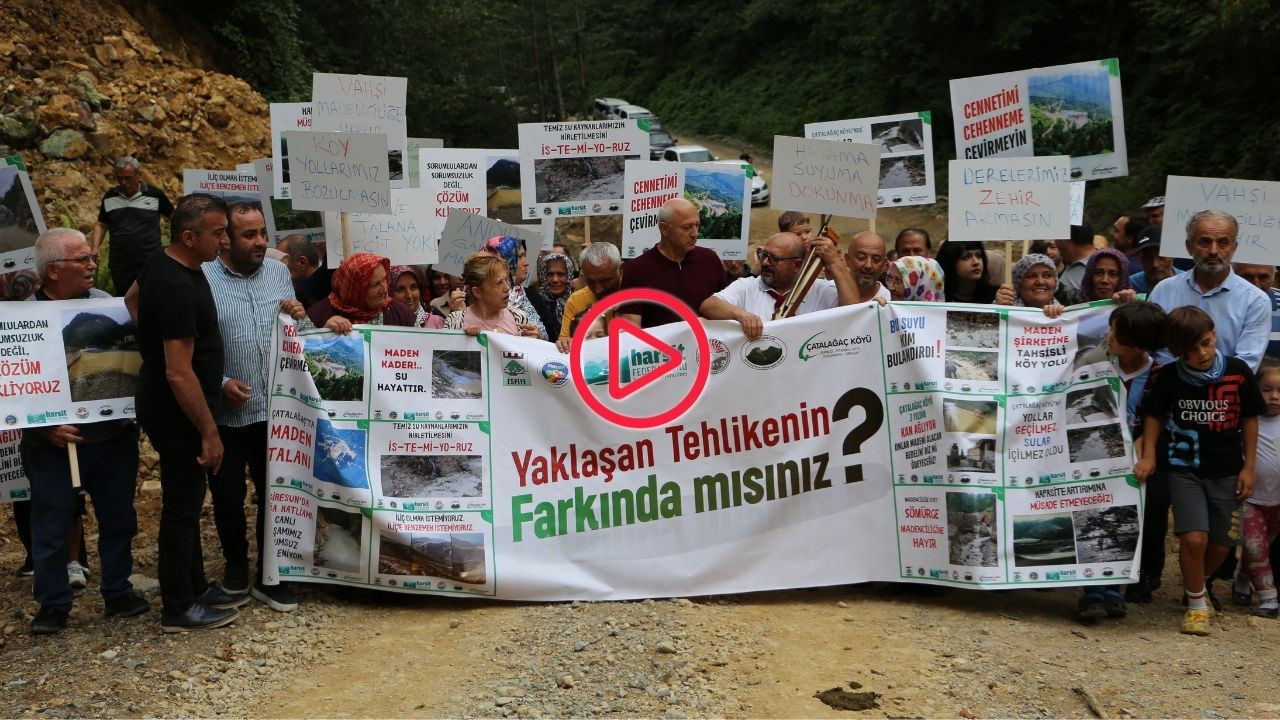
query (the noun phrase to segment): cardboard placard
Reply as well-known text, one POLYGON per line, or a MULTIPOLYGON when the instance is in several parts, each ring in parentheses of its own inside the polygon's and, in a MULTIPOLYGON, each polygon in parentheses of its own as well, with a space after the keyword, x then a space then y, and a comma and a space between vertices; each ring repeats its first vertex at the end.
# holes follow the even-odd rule
POLYGON ((384 135, 312 131, 287 131, 281 136, 290 145, 291 177, 291 200, 295 209, 380 214, 391 214, 389 173, 387 167, 386 139, 384 135))
POLYGON ((932 204, 936 201, 931 112, 927 111, 805 124, 805 138, 880 145, 879 207, 932 204))
POLYGON ((1238 226, 1238 246, 1233 258, 1234 262, 1274 265, 1280 262, 1280 182, 1177 176, 1168 176, 1166 186, 1164 224, 1160 254, 1169 257, 1189 257, 1185 244, 1185 226, 1194 214, 1203 210, 1216 210, 1228 213, 1236 218, 1238 226))
POLYGON ((771 205, 775 209, 817 213, 827 213, 843 217, 874 218, 878 204, 880 145, 774 136, 774 178, 771 205))
POLYGON ((529 220, 550 217, 620 214, 626 193, 624 178, 626 161, 649 157, 649 120, 642 119, 556 123, 523 123, 518 127, 523 218, 529 220))
POLYGON ((1067 239, 1070 235, 1070 168, 1067 156, 1041 158, 995 158, 980 160, 951 160, 949 167, 949 241, 1067 239))
POLYGON ((387 161, 392 187, 405 187, 404 162, 407 145, 407 78, 334 73, 313 73, 312 96, 312 128, 318 130, 385 135, 387 161))
POLYGON ((698 206, 700 222, 698 245, 712 249, 723 259, 746 259, 750 214, 751 184, 745 170, 754 168, 748 163, 737 161, 705 163, 675 163, 663 161, 631 160, 626 162, 625 173, 627 193, 623 222, 622 255, 624 259, 635 257, 657 243, 660 237, 657 213, 665 201, 681 196, 698 206))

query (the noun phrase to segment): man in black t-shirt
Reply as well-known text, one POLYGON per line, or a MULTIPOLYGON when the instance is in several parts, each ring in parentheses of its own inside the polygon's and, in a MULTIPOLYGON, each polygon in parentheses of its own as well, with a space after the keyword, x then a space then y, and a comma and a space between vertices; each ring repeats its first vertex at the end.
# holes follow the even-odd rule
POLYGON ((92 253, 98 254, 105 232, 110 234, 109 268, 117 297, 124 295, 133 283, 144 261, 161 248, 159 217, 171 218, 174 208, 164 193, 142 182, 140 164, 134 157, 123 156, 114 165, 114 175, 118 185, 105 193, 101 202, 97 222, 91 233, 90 248, 92 253))
POLYGON ((171 632, 223 626, 239 616, 234 608, 248 601, 248 594, 232 596, 207 582, 204 574, 199 521, 206 488, 206 470, 217 472, 223 458, 223 448, 211 410, 219 401, 223 376, 223 348, 215 303, 200 264, 214 259, 221 244, 226 241, 229 218, 226 202, 212 195, 194 194, 182 198, 173 217, 173 240, 169 247, 147 259, 125 300, 137 322, 139 347, 143 359, 136 398, 138 418, 159 455, 162 492, 162 510, 158 539, 158 571, 162 600, 161 630, 171 632))

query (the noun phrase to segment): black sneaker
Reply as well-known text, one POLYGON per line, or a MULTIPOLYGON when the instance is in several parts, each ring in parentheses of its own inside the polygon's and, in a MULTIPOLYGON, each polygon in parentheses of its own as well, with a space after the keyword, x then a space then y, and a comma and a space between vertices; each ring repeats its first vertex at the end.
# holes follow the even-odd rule
POLYGON ((46 635, 55 634, 65 629, 68 623, 69 609, 65 609, 51 606, 41 606, 29 628, 31 635, 46 635))
POLYGON ((1111 618, 1122 618, 1127 616, 1127 607, 1124 599, 1117 594, 1106 594, 1104 597, 1104 603, 1106 610, 1106 615, 1111 618))
POLYGON ((1249 607, 1252 603, 1252 588, 1246 591, 1242 592, 1233 585, 1231 593, 1231 601, 1233 605, 1245 607, 1249 607))
POLYGON ((1125 591, 1124 599, 1128 602, 1140 604, 1149 604, 1152 600, 1152 590, 1144 581, 1138 581, 1140 582, 1128 585, 1125 591))
POLYGON ((250 592, 252 597, 262 602, 278 612, 290 612, 297 609, 298 601, 293 591, 284 584, 270 585, 265 585, 259 582, 254 584, 250 592))
POLYGON ((15 575, 22 577, 30 577, 34 575, 34 567, 32 558, 28 556, 20 567, 15 571, 15 575))
POLYGON ((126 594, 104 601, 104 614, 108 616, 131 617, 146 613, 150 608, 149 602, 132 591, 126 594))
POLYGON ((1078 603, 1077 614, 1079 618, 1092 620, 1104 617, 1108 614, 1104 600, 1101 595, 1091 593, 1082 595, 1078 603))
POLYGON ((225 591, 216 584, 210 584, 204 593, 194 601, 198 604, 202 604, 210 608, 223 609, 237 608, 249 602, 250 598, 247 592, 233 593, 225 591))
POLYGON ((218 583, 223 592, 232 595, 247 594, 250 588, 250 581, 247 566, 236 565, 228 564, 224 573, 223 580, 218 583))
POLYGON ((176 616, 162 615, 161 620, 161 628, 163 632, 173 633, 221 627, 231 623, 238 618, 238 611, 234 609, 222 609, 209 607, 197 601, 184 612, 176 616))
POLYGON ((1280 619, 1280 610, 1276 607, 1258 607, 1253 610, 1251 614, 1257 617, 1272 619, 1280 619))

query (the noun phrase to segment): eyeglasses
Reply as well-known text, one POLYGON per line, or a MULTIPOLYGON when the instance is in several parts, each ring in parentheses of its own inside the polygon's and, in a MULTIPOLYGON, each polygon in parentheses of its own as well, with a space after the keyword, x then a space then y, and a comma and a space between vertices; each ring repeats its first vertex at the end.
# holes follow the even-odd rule
POLYGON ((95 253, 69 258, 60 258, 51 261, 53 262, 71 262, 83 265, 87 265, 91 262, 94 264, 98 264, 100 260, 100 255, 95 253))
POLYGON ((776 264, 786 260, 798 260, 803 258, 804 255, 787 257, 780 257, 766 251, 761 248, 756 248, 755 253, 758 260, 762 262, 767 258, 774 264, 776 264))

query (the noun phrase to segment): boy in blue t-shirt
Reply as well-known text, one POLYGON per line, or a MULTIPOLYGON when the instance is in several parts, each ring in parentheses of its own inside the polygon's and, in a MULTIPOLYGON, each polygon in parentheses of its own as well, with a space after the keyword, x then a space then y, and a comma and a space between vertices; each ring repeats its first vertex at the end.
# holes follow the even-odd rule
POLYGON ((1150 379, 1140 407, 1144 420, 1140 457, 1134 472, 1139 481, 1146 482, 1160 465, 1166 468, 1176 534, 1180 537, 1179 559, 1188 608, 1181 625, 1182 633, 1202 636, 1209 635, 1209 621, 1214 612, 1206 601, 1205 580, 1221 563, 1241 536, 1241 502, 1250 496, 1254 484, 1259 415, 1266 411, 1254 374, 1246 363, 1235 357, 1226 357, 1217 351, 1213 320, 1202 309, 1186 305, 1169 312, 1165 335, 1166 346, 1179 360, 1158 369, 1150 379))

